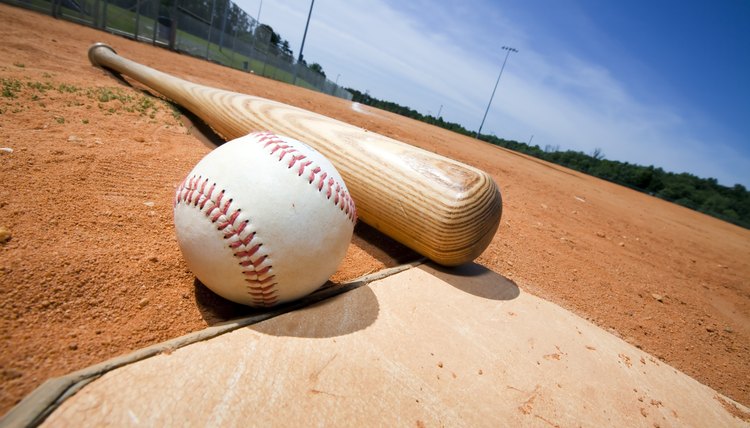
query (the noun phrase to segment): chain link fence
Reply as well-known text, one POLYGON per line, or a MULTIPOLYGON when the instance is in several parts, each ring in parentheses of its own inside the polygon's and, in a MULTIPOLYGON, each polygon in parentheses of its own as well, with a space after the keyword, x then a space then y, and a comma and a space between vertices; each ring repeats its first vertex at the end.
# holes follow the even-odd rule
POLYGON ((322 74, 295 60, 289 46, 271 28, 258 22, 230 0, 0 0, 5 3, 45 13, 57 18, 68 20, 140 41, 182 52, 220 64, 351 100, 352 94, 329 80, 322 74))

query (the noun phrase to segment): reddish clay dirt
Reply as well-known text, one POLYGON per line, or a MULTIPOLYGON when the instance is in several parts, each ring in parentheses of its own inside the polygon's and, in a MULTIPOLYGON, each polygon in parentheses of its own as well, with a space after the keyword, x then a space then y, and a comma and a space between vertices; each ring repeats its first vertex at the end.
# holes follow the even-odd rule
MULTIPOLYGON (((0 231, 0 341, 0 415, 47 379, 252 311, 221 300, 197 282, 183 263, 173 232, 171 211, 174 188, 210 148, 184 115, 176 114, 170 105, 123 83, 89 63, 85 53, 92 42, 105 41, 126 57, 198 83, 265 97, 312 110, 471 164, 491 173, 503 192, 504 210, 501 226, 489 249, 476 261, 515 282, 525 290, 562 305, 738 401, 750 403, 750 231, 616 185, 396 115, 297 88, 34 13, 0 4, 0 73, 4 91, 0 99, 0 148, 13 149, 0 151, 0 231)), ((413 258, 413 254, 362 224, 342 266, 332 280, 339 283, 413 258)))

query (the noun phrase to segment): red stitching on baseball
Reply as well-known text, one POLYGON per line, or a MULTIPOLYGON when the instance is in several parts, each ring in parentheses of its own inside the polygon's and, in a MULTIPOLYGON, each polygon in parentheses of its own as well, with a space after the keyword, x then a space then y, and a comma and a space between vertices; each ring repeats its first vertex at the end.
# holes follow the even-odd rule
POLYGON ((252 232, 252 233, 244 238, 239 238, 237 241, 230 244, 230 248, 237 248, 244 245, 245 246, 249 245, 255 235, 255 232, 252 232))
POLYGON ((315 175, 321 171, 321 168, 316 166, 315 168, 311 169, 309 179, 309 183, 312 184, 315 178, 315 175))
POLYGON ((328 199, 330 199, 332 195, 332 187, 334 183, 334 179, 330 177, 327 183, 327 190, 326 194, 328 199))
MULTIPOLYGON (((302 160, 306 158, 306 157, 307 156, 299 154, 301 155, 292 155, 288 165, 289 165, 290 170, 298 160, 302 160)), ((304 165, 301 165, 300 170, 300 176, 304 169, 304 165)))
POLYGON ((213 184, 212 184, 202 203, 200 205, 200 209, 203 210, 206 204, 210 199, 212 194, 215 187, 215 183, 213 184))
POLYGON ((323 186, 324 188, 325 180, 326 176, 327 178, 327 173, 324 172, 321 176, 320 181, 318 185, 318 191, 322 191, 323 186))
POLYGON ((240 257, 252 257, 260 248, 262 244, 258 244, 248 250, 244 251, 239 251, 234 254, 235 256, 240 257))
POLYGON ((262 244, 253 242, 256 235, 255 231, 249 232, 245 231, 250 221, 238 221, 241 209, 231 210, 232 199, 224 200, 224 189, 214 196, 215 183, 211 184, 206 192, 209 180, 200 176, 192 176, 181 183, 175 194, 175 207, 180 203, 185 203, 189 206, 197 207, 208 218, 214 223, 218 222, 218 229, 224 231, 224 238, 230 241, 229 248, 233 249, 239 265, 250 269, 242 270, 247 286, 247 292, 253 305, 260 306, 272 306, 278 302, 275 275, 270 274, 271 264, 267 254, 253 259, 262 244))
MULTIPOLYGON (((267 273, 271 268, 273 266, 267 266, 259 270, 254 270, 255 274, 259 275, 263 275, 267 273)), ((274 277, 269 277, 269 281, 272 278, 274 277)))
POLYGON ((308 162, 301 163, 299 168, 298 175, 298 176, 302 176, 306 167, 310 166, 312 163, 312 161, 306 161, 308 162))
MULTIPOLYGON (((312 185, 317 174, 322 173, 316 186, 319 192, 326 188, 326 196, 329 200, 333 197, 333 201, 334 206, 338 206, 352 222, 356 222, 357 217, 356 208, 352 199, 347 191, 343 190, 343 186, 335 181, 333 177, 329 177, 327 172, 322 171, 321 167, 308 160, 309 161, 299 163, 298 176, 302 177, 306 169, 310 169, 310 174, 308 180, 312 185)), ((261 132, 255 134, 257 143, 262 144, 264 148, 269 149, 269 154, 274 155, 279 151, 278 161, 283 161, 287 155, 292 155, 288 162, 288 167, 292 168, 294 164, 306 158, 306 156, 299 154, 298 150, 291 146, 274 134, 270 132, 261 132)))

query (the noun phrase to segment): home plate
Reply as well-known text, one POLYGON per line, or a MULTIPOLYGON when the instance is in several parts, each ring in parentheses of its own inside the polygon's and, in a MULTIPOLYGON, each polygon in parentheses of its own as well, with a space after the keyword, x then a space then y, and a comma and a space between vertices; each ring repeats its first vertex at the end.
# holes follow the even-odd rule
POLYGON ((511 281, 474 263, 451 271, 426 265, 408 269, 315 304, 112 369, 61 398, 48 411, 44 426, 383 426, 690 426, 746 426, 741 417, 748 409, 642 351, 564 309, 519 290, 511 281))

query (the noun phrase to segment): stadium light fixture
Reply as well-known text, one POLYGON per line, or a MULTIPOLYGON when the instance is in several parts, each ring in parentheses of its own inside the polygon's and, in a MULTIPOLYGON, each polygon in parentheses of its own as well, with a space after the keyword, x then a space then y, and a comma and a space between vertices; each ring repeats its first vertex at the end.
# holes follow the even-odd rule
POLYGON ((517 53, 519 51, 512 47, 507 46, 503 46, 502 49, 507 51, 506 55, 499 74, 493 90, 487 107, 483 117, 482 121, 478 130, 475 135, 475 138, 478 139, 487 116, 489 110, 493 100, 495 93, 509 56, 511 52, 517 53))

